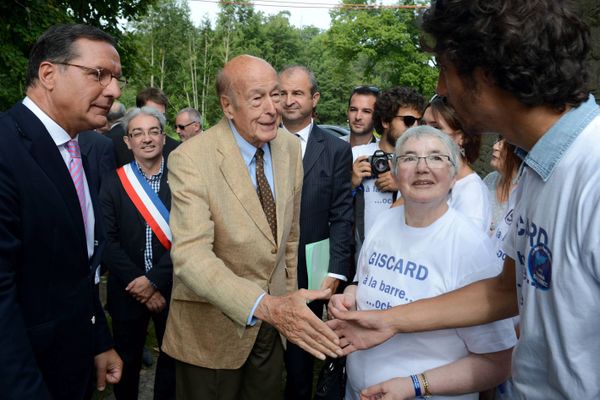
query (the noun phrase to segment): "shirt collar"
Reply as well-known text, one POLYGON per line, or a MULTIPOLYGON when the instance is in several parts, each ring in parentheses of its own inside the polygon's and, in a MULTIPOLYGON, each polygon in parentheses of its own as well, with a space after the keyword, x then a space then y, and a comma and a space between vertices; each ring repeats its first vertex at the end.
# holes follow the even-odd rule
POLYGON ((51 118, 36 104, 28 97, 25 97, 21 103, 30 110, 42 123, 50 135, 57 146, 64 145, 68 141, 72 139, 68 133, 51 118))
MULTIPOLYGON (((257 148, 244 139, 239 133, 236 128, 232 121, 228 119, 227 121, 237 143, 244 161, 247 167, 251 164, 253 160, 256 153, 257 148)), ((265 160, 269 157, 270 159, 270 150, 268 144, 262 146, 264 153, 265 160)))
MULTIPOLYGON (((292 133, 296 135, 305 143, 307 143, 314 123, 313 119, 311 117, 311 121, 308 125, 297 132, 292 133)), ((284 124, 284 128, 289 131, 285 126, 284 124)))
POLYGON ((561 117, 536 143, 528 154, 522 149, 517 149, 517 153, 531 169, 537 173, 544 182, 548 180, 564 155, 574 141, 585 128, 596 116, 600 115, 600 108, 596 103, 593 95, 590 94, 588 100, 577 107, 570 110, 561 117))
POLYGON ((159 171, 155 174, 149 177, 146 175, 137 161, 138 160, 134 160, 136 166, 138 170, 147 180, 151 180, 160 178, 162 175, 164 168, 164 157, 162 157, 159 171))

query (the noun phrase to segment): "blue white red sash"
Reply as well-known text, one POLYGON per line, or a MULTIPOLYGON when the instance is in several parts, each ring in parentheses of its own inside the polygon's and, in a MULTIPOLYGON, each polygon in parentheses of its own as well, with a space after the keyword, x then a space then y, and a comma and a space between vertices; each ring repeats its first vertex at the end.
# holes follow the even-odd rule
POLYGON ((172 234, 169 225, 169 212, 164 205, 145 178, 138 169, 134 160, 132 162, 117 169, 117 173, 122 184, 126 192, 131 200, 160 242, 166 249, 171 249, 172 234))

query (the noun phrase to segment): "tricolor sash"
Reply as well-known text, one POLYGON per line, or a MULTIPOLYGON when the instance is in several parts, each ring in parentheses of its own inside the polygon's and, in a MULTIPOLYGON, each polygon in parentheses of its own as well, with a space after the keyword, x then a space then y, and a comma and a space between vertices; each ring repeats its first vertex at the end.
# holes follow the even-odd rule
POLYGON ((168 250, 171 248, 172 234, 169 225, 169 212, 164 205, 156 193, 137 168, 134 160, 132 162, 121 167, 116 170, 119 178, 127 194, 133 203, 162 245, 168 250))

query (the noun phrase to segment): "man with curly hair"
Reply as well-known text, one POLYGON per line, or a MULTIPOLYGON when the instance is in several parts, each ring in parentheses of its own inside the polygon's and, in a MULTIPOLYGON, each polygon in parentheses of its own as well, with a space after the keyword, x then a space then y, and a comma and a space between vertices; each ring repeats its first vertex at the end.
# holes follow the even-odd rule
MULTIPOLYGON (((521 335, 513 357, 513 377, 518 397, 527 399, 600 398, 600 371, 597 360, 600 355, 600 309, 598 305, 600 290, 600 209, 596 206, 600 201, 600 149, 600 110, 587 86, 586 59, 590 49, 589 30, 564 1, 548 0, 527 1, 517 0, 436 0, 425 14, 423 28, 427 36, 423 43, 435 54, 440 70, 438 90, 456 110, 466 130, 473 133, 498 132, 518 148, 524 164, 520 172, 514 212, 506 218, 511 225, 504 250, 508 254, 500 276, 475 283, 448 294, 383 311, 359 312, 331 311, 338 320, 332 323, 348 352, 373 346, 397 333, 476 325, 520 314, 521 335)), ((414 371, 427 379, 418 379, 414 387, 428 394, 444 394, 444 377, 433 371, 414 371)), ((366 396, 394 393, 394 384, 391 380, 364 390, 366 396)))

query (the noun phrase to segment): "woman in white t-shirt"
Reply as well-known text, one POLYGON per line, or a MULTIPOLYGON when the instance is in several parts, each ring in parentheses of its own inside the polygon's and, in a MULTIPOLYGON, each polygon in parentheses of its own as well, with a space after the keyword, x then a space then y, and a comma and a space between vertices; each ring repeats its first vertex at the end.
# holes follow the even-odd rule
POLYGON ((460 149, 460 159, 455 184, 449 197, 449 205, 467 216, 487 234, 492 218, 490 201, 487 188, 482 180, 470 166, 478 159, 481 145, 481 137, 477 135, 469 135, 464 132, 454 109, 448 105, 443 97, 435 95, 425 109, 421 123, 438 129, 450 136, 460 149))
POLYGON ((486 176, 483 180, 484 184, 488 187, 488 191, 492 212, 492 219, 489 234, 494 235, 499 222, 506 216, 508 204, 509 196, 516 187, 515 180, 521 160, 515 153, 515 146, 507 142, 499 135, 497 140, 492 147, 492 153, 490 161, 490 166, 495 170, 486 176))
MULTIPOLYGON (((466 217, 448 206, 447 197, 456 177, 459 151, 454 142, 437 129, 422 126, 406 130, 396 144, 395 174, 405 205, 384 211, 377 219, 361 250, 357 267, 356 285, 351 285, 340 295, 333 296, 329 306, 332 311, 355 309, 362 310, 385 309, 424 298, 440 295, 497 273, 491 240, 466 217)), ((360 391, 367 398, 406 399, 432 395, 436 398, 477 399, 479 391, 493 387, 507 378, 510 367, 511 349, 517 341, 510 321, 500 321, 490 324, 465 328, 406 334, 397 334, 378 346, 350 354, 347 359, 346 399, 358 399, 360 391)))

